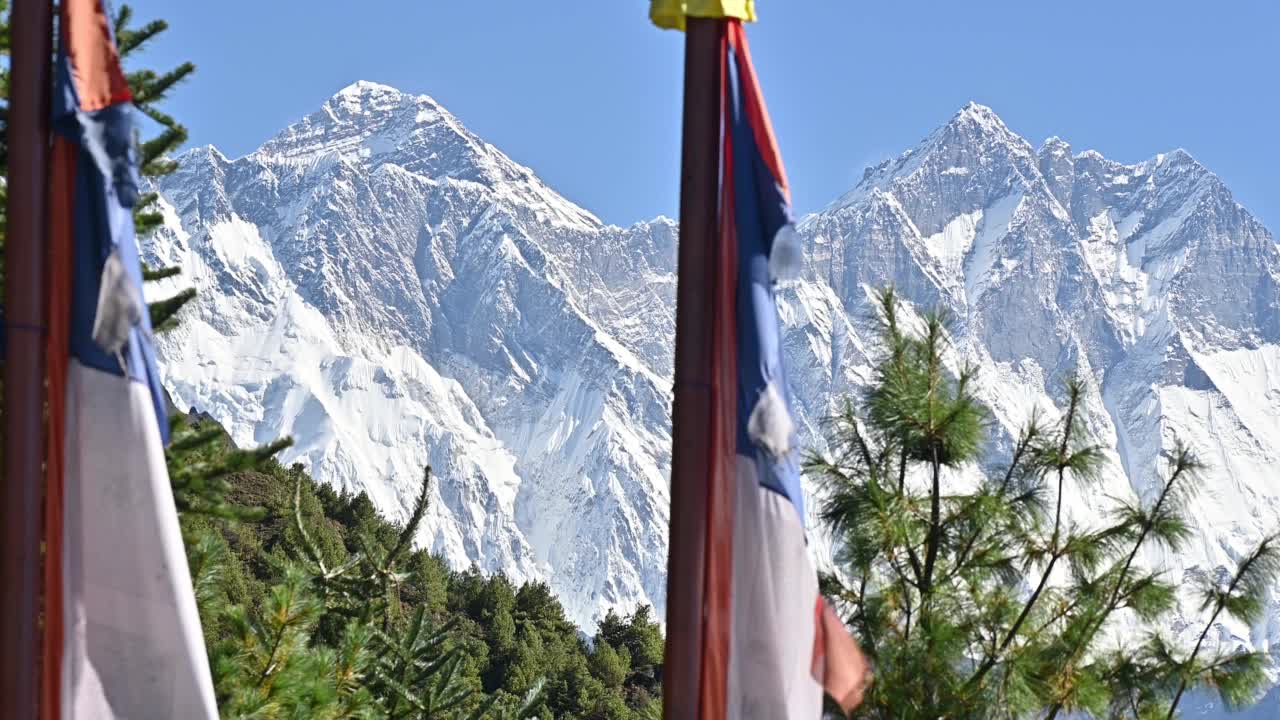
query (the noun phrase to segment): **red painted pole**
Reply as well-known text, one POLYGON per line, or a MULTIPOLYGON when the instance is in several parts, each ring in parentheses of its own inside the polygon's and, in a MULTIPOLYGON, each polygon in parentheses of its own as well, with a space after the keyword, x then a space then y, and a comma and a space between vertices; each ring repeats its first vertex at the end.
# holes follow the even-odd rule
POLYGON ((0 482, 0 620, 0 717, 15 720, 33 720, 36 716, 41 503, 44 449, 44 378, 46 242, 49 141, 48 127, 52 53, 52 7, 49 0, 14 0, 11 16, 11 71, 8 136, 7 219, 5 255, 5 330, 3 426, 4 430, 4 475, 0 482))
POLYGON ((687 18, 685 51, 680 215, 676 323, 672 477, 667 594, 667 630, 663 680, 664 716, 667 720, 699 720, 705 578, 708 496, 712 446, 712 301, 719 185, 721 74, 720 48, 725 25, 722 20, 687 18))

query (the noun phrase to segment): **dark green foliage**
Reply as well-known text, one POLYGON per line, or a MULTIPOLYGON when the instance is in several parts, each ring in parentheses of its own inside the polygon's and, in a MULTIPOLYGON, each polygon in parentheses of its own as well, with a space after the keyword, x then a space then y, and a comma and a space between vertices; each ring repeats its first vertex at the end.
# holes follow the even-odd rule
POLYGON ((356 623, 348 625, 336 648, 311 645, 311 637, 325 607, 310 591, 310 579, 297 568, 289 568, 281 582, 271 588, 259 613, 251 613, 241 606, 232 606, 223 614, 230 633, 215 644, 213 664, 223 717, 373 717, 373 701, 360 676, 370 662, 370 627, 356 623))
POLYGON ((593 676, 599 680, 606 688, 617 690, 621 688, 630 671, 630 655, 624 647, 620 652, 607 643, 601 642, 596 645, 590 657, 589 667, 593 676))
POLYGON ((148 303, 150 319, 154 333, 162 333, 173 329, 177 324, 175 316, 180 309, 196 296, 196 290, 188 288, 164 299, 148 303))
POLYGON ((245 715, 259 703, 275 703, 277 717, 463 718, 467 717, 648 718, 658 706, 662 639, 648 607, 626 617, 609 614, 590 649, 545 583, 528 583, 518 587, 503 577, 450 569, 441 559, 411 545, 413 522, 427 510, 425 483, 409 525, 396 526, 380 518, 365 494, 345 495, 313 482, 297 467, 287 469, 271 462, 230 477, 224 501, 234 507, 259 508, 257 522, 236 522, 209 515, 184 514, 192 568, 224 716, 239 717, 227 708, 242 708, 245 715), (263 652, 277 636, 294 662, 276 662, 281 671, 260 682, 263 652), (342 656, 351 658, 344 672, 307 673, 303 670, 342 656), (297 602, 297 621, 287 628, 281 598, 297 602), (311 693, 328 704, 297 704, 297 697, 311 693), (619 662, 634 655, 643 658, 644 667, 619 662), (334 713, 335 703, 355 714, 334 713), (295 642, 292 633, 306 635, 306 642, 295 642))
POLYGON ((482 699, 463 673, 463 649, 451 643, 450 628, 435 628, 423 606, 408 619, 401 611, 395 584, 406 578, 393 568, 409 549, 386 541, 414 533, 425 509, 425 487, 416 514, 404 528, 382 527, 368 535, 352 531, 349 537, 334 538, 312 492, 304 503, 304 485, 313 490, 299 469, 285 470, 270 464, 264 473, 242 473, 235 478, 232 503, 263 506, 265 519, 255 524, 187 514, 183 520, 192 543, 191 561, 219 702, 224 717, 353 717, 386 718, 453 717, 499 717, 520 709, 498 698, 482 699), (221 545, 248 552, 247 558, 215 550, 221 545), (357 552, 345 543, 348 539, 365 550, 357 552), (214 574, 218 580, 202 580, 201 574, 214 574), (385 552, 370 552, 375 544, 385 552))
POLYGON ((1263 672, 1265 658, 1262 654, 1219 650, 1207 658, 1202 656, 1206 637, 1224 613, 1250 624, 1258 622, 1264 609, 1268 590, 1274 587, 1276 577, 1280 575, 1280 536, 1273 535, 1265 539, 1241 560, 1229 581, 1225 584, 1211 579, 1204 579, 1202 590, 1204 600, 1200 611, 1209 611, 1210 616, 1190 654, 1180 659, 1176 653, 1162 649, 1158 656, 1175 667, 1178 684, 1167 718, 1173 718, 1177 703, 1188 688, 1200 684, 1217 689, 1228 707, 1238 707, 1253 699, 1259 686, 1265 679, 1263 672))
POLYGON ((166 462, 177 508, 180 513, 217 516, 230 519, 255 520, 262 516, 262 508, 231 503, 226 499, 232 488, 230 478, 235 474, 262 467, 276 454, 292 443, 286 438, 256 449, 246 450, 237 449, 221 427, 211 420, 194 416, 184 416, 175 413, 170 422, 171 440, 166 450, 166 462))
POLYGON ((1098 718, 1173 718, 1187 687, 1212 687, 1231 706, 1254 700, 1263 680, 1261 656, 1222 649, 1208 653, 1200 646, 1222 612, 1249 621, 1261 610, 1264 591, 1280 573, 1280 548, 1270 539, 1241 563, 1231 581, 1205 585, 1207 623, 1195 648, 1172 647, 1154 631, 1118 647, 1104 646, 1105 629, 1120 615, 1132 616, 1156 629, 1165 626, 1176 601, 1174 588, 1159 574, 1135 563, 1139 550, 1156 545, 1175 552, 1190 536, 1183 509, 1203 470, 1189 450, 1175 445, 1157 493, 1141 501, 1116 501, 1112 516, 1084 526, 1067 520, 1061 499, 1069 492, 1088 491, 1099 475, 1102 451, 1087 441, 1083 423, 1086 387, 1074 378, 1065 384, 1059 422, 1050 425, 1033 416, 1014 442, 1007 464, 971 487, 945 475, 953 468, 989 468, 997 465, 982 457, 987 413, 970 391, 971 369, 951 375, 943 362, 947 324, 935 313, 908 324, 892 290, 880 297, 883 344, 872 386, 859 404, 849 401, 831 426, 831 455, 811 457, 807 467, 826 487, 818 512, 836 540, 838 572, 822 577, 822 588, 841 605, 875 669, 875 679, 856 717, 896 719, 1057 717, 1065 711, 1098 718))
POLYGON ((660 696, 664 643, 664 639, 650 607, 646 605, 639 608, 628 618, 609 611, 599 625, 596 642, 598 646, 605 644, 625 652, 629 667, 626 680, 629 684, 628 701, 635 707, 643 707, 657 700, 660 696))

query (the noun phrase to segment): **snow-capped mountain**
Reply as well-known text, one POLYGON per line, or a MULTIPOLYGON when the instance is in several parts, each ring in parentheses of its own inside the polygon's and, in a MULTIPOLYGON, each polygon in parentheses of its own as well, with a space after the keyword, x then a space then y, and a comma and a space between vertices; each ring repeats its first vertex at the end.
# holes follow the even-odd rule
MULTIPOLYGON (((177 405, 209 412, 245 446, 292 434, 297 444, 284 455, 336 487, 364 490, 389 515, 403 516, 426 463, 435 469, 434 502, 420 540, 453 562, 551 582, 574 620, 589 626, 606 607, 664 602, 676 226, 663 218, 625 228, 605 225, 474 134, 431 99, 360 81, 246 157, 230 160, 211 147, 189 151, 159 187, 167 224, 144 248, 148 263, 181 265, 201 294, 179 328, 160 342, 166 382, 177 405)), ((871 290, 892 282, 914 305, 946 307, 954 317, 955 358, 979 364, 981 394, 994 410, 997 445, 1038 406, 1049 407, 1066 375, 1079 370, 1089 381, 1088 427, 1110 461, 1101 486, 1070 498, 1071 513, 1084 522, 1114 497, 1146 493, 1174 436, 1193 444, 1212 468, 1208 486, 1194 504, 1196 540, 1181 557, 1148 556, 1184 578, 1220 572, 1280 521, 1280 482, 1270 472, 1280 459, 1280 259, 1275 241, 1213 174, 1181 150, 1126 166, 1051 138, 1038 149, 1010 131, 990 109, 970 104, 915 148, 868 171, 857 187, 799 224, 807 255, 803 277, 780 293, 786 347, 805 443, 821 448, 821 422, 844 394, 859 390, 870 376, 871 290)), ((1267 649, 1280 637, 1279 597, 1266 621, 1253 628, 1222 624, 1218 639, 1267 649)), ((1199 622, 1188 604, 1183 627, 1199 622)))
POLYGON ((402 518, 419 486, 423 464, 434 468, 433 503, 419 540, 454 561, 525 578, 551 578, 574 619, 590 623, 599 608, 661 599, 666 552, 669 448, 667 345, 674 319, 667 303, 672 280, 675 225, 663 219, 625 229, 605 226, 469 131, 434 101, 363 81, 347 88, 247 157, 229 160, 210 147, 183 155, 180 170, 159 184, 167 227, 146 245, 147 262, 181 265, 201 294, 196 307, 160 349, 173 401, 208 412, 227 427, 237 443, 249 445, 287 434, 296 442, 282 459, 305 464, 315 476, 344 489, 366 491, 381 510, 402 518))
MULTIPOLYGON (((1066 503, 1075 522, 1090 523, 1120 499, 1148 494, 1163 468, 1160 456, 1178 438, 1192 446, 1207 465, 1204 490, 1190 504, 1194 539, 1181 555, 1170 557, 1152 548, 1143 559, 1182 583, 1182 611, 1170 631, 1184 639, 1202 629, 1193 579, 1224 574, 1263 536, 1280 528, 1280 478, 1274 473, 1280 450, 1280 252, 1274 238, 1232 196, 1220 180, 1181 149, 1131 166, 1113 162, 1092 151, 1076 154, 1058 137, 1034 147, 1010 131, 990 109, 970 103, 914 149, 867 171, 858 186, 800 225, 809 242, 806 281, 783 294, 792 366, 801 370, 795 382, 809 419, 821 417, 836 396, 859 389, 869 376, 867 288, 891 282, 916 305, 945 307, 954 318, 955 359, 979 366, 979 392, 994 413, 997 442, 1005 444, 1036 406, 1047 410, 1065 378, 1078 371, 1090 389, 1085 419, 1093 441, 1105 447, 1108 466, 1098 485, 1075 491, 1066 503)), ((1222 621, 1210 637, 1230 647, 1241 644, 1269 652, 1280 637, 1279 588, 1273 591, 1267 617, 1253 628, 1222 621)))

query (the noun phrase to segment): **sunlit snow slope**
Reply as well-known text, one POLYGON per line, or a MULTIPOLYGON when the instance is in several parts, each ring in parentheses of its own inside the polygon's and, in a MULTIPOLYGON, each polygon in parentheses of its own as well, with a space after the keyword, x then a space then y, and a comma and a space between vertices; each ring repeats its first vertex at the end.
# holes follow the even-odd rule
MULTIPOLYGON (((426 463, 439 478, 421 540, 454 563, 549 580, 576 621, 589 625, 606 607, 663 602, 668 493, 675 224, 662 218, 623 229, 605 225, 468 130, 434 101, 363 81, 347 88, 250 155, 232 161, 210 147, 185 153, 179 172, 159 183, 167 226, 146 244, 148 263, 181 265, 201 294, 179 329, 161 341, 166 382, 177 404, 211 413, 245 446, 292 434, 297 443, 285 456, 337 487, 365 491, 389 514, 403 516, 426 463)), ((866 382, 875 332, 868 301, 872 289, 892 282, 914 305, 947 307, 955 318, 955 360, 979 363, 981 394, 994 410, 996 446, 1038 406, 1049 407, 1066 375, 1079 370, 1089 379, 1088 429, 1108 453, 1101 486, 1068 499, 1074 518, 1086 523, 1108 500, 1149 491, 1161 452, 1177 436, 1194 445, 1212 468, 1208 487, 1193 504, 1196 539, 1179 558, 1147 557, 1170 566, 1175 579, 1220 574, 1280 518, 1280 307, 1280 257, 1275 240, 1231 195, 1218 178, 1181 150, 1127 166, 1053 139, 1036 148, 1011 132, 989 108, 970 104, 915 148, 868 171, 858 186, 800 224, 807 248, 805 276, 780 294, 785 340, 807 443, 820 448, 820 423, 840 397, 866 382)), ((1269 649, 1280 633, 1274 596, 1268 618, 1254 628, 1225 623, 1213 634, 1218 641, 1269 649)), ((1199 622, 1191 604, 1173 632, 1199 622)))

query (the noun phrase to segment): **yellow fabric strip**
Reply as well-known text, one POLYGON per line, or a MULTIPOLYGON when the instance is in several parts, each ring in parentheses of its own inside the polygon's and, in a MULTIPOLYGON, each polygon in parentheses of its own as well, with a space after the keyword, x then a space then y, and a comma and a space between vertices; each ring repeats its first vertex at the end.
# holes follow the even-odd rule
POLYGON ((660 28, 684 31, 686 17, 716 18, 735 18, 745 21, 756 21, 755 0, 651 0, 650 17, 653 23, 660 28))

